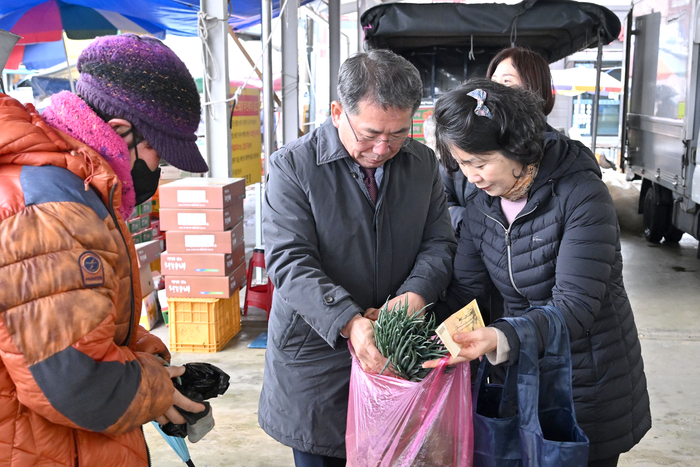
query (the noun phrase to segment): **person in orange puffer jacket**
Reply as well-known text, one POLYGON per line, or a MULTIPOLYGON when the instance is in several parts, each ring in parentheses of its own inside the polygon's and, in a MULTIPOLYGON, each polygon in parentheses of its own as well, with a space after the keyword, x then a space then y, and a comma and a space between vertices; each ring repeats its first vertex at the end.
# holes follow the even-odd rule
POLYGON ((154 419, 161 423, 185 423, 174 406, 200 413, 205 407, 188 399, 175 390, 170 378, 184 372, 183 367, 165 367, 156 354, 168 362, 171 356, 162 342, 139 326, 141 294, 134 244, 124 221, 136 205, 152 197, 158 185, 160 156, 175 167, 192 172, 209 171, 195 143, 200 116, 200 100, 194 81, 179 57, 157 39, 128 34, 98 38, 79 56, 77 94, 63 92, 55 95, 41 116, 32 105, 25 106, 4 94, 0 94, 0 419, 0 467, 59 466, 141 467, 150 463, 141 425, 154 419))

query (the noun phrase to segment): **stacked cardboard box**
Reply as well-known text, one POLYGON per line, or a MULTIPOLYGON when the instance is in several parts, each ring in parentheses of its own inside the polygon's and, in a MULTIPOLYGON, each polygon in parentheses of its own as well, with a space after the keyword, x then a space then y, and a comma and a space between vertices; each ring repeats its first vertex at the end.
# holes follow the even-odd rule
MULTIPOLYGON (((238 301, 238 292, 246 282, 245 245, 243 235, 243 201, 245 197, 245 182, 244 178, 230 179, 186 178, 159 187, 159 228, 165 232, 166 249, 161 256, 161 270, 165 283, 165 294, 169 302, 175 299, 186 301, 205 298, 226 300, 232 298, 238 301)), ((170 317, 171 341, 177 337, 177 323, 170 317)), ((240 307, 225 307, 234 310, 240 307)))
POLYGON ((159 273, 154 275, 152 268, 152 264, 158 261, 163 251, 163 241, 157 239, 146 242, 142 242, 135 245, 141 283, 141 290, 143 298, 140 323, 145 329, 150 330, 153 328, 160 318, 157 305, 156 306, 158 285, 156 282, 160 277, 159 273))
POLYGON ((151 199, 141 204, 136 206, 130 216, 125 222, 134 241, 137 255, 143 300, 140 324, 144 326, 147 330, 151 330, 159 319, 158 308, 156 304, 157 298, 157 286, 154 282, 152 271, 157 270, 160 255, 164 248, 164 243, 160 234, 157 219, 154 223, 152 210, 153 206, 151 199))
POLYGON ((135 244, 153 240, 158 234, 157 226, 154 230, 151 217, 152 209, 152 203, 150 199, 149 201, 135 207, 130 217, 126 220, 127 226, 131 234, 135 244))

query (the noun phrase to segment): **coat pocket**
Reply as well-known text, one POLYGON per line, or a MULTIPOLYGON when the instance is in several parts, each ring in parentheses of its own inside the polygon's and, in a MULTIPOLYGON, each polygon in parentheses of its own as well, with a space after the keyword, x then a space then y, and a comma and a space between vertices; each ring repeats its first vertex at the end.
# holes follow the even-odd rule
POLYGON ((312 330, 311 326, 296 312, 294 312, 291 323, 283 333, 280 342, 279 348, 291 356, 295 356, 300 351, 312 330))

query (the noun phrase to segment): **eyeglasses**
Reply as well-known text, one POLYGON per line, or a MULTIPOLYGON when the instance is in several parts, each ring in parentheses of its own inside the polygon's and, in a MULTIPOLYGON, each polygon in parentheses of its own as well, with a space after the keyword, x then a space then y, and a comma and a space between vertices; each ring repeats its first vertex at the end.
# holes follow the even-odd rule
MULTIPOLYGON (((359 139, 356 132, 353 127, 345 110, 343 110, 352 132, 358 144, 364 147, 375 147, 384 141, 390 148, 397 149, 395 148, 406 147, 410 143, 411 139, 408 134, 405 136, 392 137, 388 139, 383 139, 376 137, 364 137, 359 139)), ((412 125, 411 126, 411 137, 412 135, 412 125)))

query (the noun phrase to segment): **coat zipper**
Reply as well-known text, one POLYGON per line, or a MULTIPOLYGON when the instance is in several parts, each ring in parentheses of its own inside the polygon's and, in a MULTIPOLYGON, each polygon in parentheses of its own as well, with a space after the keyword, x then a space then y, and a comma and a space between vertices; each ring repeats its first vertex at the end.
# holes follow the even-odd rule
POLYGON ((152 465, 151 461, 150 450, 147 443, 144 430, 142 425, 140 428, 143 436, 144 438, 144 442, 146 449, 147 457, 148 467, 151 467, 152 465))
POLYGON ((124 243, 128 259, 129 259, 129 274, 132 286, 132 290, 130 296, 131 311, 130 315, 128 331, 125 341, 120 345, 124 346, 128 346, 133 332, 133 323, 135 315, 135 308, 133 286, 133 274, 131 257, 125 237, 120 227, 114 210, 113 197, 115 190, 119 185, 117 182, 110 191, 110 198, 109 209, 110 215, 114 222, 116 227, 120 234, 124 243))
POLYGON ((531 210, 526 213, 518 215, 513 221, 507 229, 502 222, 488 214, 484 213, 485 216, 499 224, 504 230, 505 234, 505 239, 507 251, 507 262, 509 278, 512 285, 518 294, 524 297, 524 294, 520 290, 515 283, 514 278, 512 264, 511 239, 510 233, 512 227, 517 220, 530 214, 538 208, 539 204, 538 202, 531 210))
POLYGON ((75 430, 72 431, 73 438, 75 450, 75 467, 79 467, 80 463, 79 456, 79 450, 76 435, 75 430))

